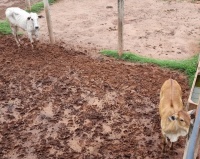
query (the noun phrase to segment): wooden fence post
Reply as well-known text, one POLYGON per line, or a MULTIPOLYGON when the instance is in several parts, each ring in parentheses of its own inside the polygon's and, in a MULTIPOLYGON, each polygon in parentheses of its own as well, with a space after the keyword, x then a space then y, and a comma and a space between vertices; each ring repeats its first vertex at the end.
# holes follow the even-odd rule
POLYGON ((48 0, 43 0, 45 13, 46 13, 46 18, 49 35, 51 44, 52 43, 54 43, 53 31, 52 26, 51 19, 49 11, 49 4, 48 0))
POLYGON ((26 6, 29 11, 31 11, 31 4, 30 0, 25 0, 26 2, 26 6))
POLYGON ((123 53, 123 28, 124 12, 124 0, 118 0, 118 54, 120 57, 123 53))

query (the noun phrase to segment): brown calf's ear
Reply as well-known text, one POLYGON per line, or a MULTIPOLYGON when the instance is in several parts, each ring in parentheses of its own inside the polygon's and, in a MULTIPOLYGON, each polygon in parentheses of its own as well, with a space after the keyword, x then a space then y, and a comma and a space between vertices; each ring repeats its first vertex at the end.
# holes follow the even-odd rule
POLYGON ((44 16, 40 15, 39 14, 38 18, 44 18, 44 16))
POLYGON ((187 112, 190 116, 191 119, 194 119, 196 115, 196 109, 192 109, 194 110, 191 110, 187 112))
POLYGON ((30 20, 31 18, 32 17, 28 17, 27 20, 30 20))
POLYGON ((191 110, 187 112, 189 115, 191 119, 190 122, 193 126, 196 114, 196 109, 192 109, 194 110, 191 110))

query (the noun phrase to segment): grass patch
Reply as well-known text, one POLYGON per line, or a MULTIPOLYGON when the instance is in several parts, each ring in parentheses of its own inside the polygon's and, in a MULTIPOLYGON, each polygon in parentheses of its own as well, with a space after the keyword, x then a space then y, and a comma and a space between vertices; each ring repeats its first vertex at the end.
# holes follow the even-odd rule
MULTIPOLYGON (((40 12, 44 9, 44 5, 43 1, 36 3, 32 6, 31 7, 31 12, 39 13, 40 12)), ((49 4, 53 4, 56 0, 49 0, 49 4)))
MULTIPOLYGON (((7 20, 4 20, 0 21, 0 35, 5 35, 10 34, 12 33, 11 29, 7 20)), ((41 2, 35 3, 36 4, 32 5, 31 10, 31 12, 39 13, 40 12, 44 9, 44 4, 42 0, 41 2)), ((49 0, 49 4, 51 4, 55 2, 57 0, 49 0)))
POLYGON ((7 20, 3 21, 0 21, 0 34, 5 35, 13 33, 12 32, 9 24, 7 20))
POLYGON ((124 53, 121 57, 119 57, 117 51, 105 50, 104 50, 100 52, 104 55, 109 56, 119 59, 120 59, 131 62, 146 63, 156 64, 157 65, 164 68, 168 68, 176 70, 178 70, 185 73, 188 77, 189 81, 189 85, 192 86, 192 85, 197 67, 198 61, 198 55, 196 55, 189 59, 183 60, 162 60, 150 58, 148 58, 138 55, 128 52, 124 53))

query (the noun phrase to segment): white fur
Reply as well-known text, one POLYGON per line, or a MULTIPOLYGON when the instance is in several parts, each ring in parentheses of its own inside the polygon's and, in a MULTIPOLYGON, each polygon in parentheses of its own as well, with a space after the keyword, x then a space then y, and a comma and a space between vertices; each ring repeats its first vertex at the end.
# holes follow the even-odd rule
POLYGON ((168 139, 169 137, 170 142, 176 142, 180 136, 186 136, 188 132, 182 129, 180 129, 177 133, 171 134, 173 133, 164 133, 164 134, 168 139))
POLYGON ((20 45, 18 36, 17 35, 18 27, 26 31, 27 31, 28 36, 31 42, 31 44, 33 43, 33 39, 32 36, 35 36, 36 40, 38 40, 38 34, 39 28, 38 19, 38 15, 35 13, 29 13, 24 10, 21 9, 17 7, 10 7, 12 8, 7 8, 5 13, 6 15, 6 17, 10 23, 10 24, 12 31, 13 34, 18 45, 18 46, 20 45), (28 19, 29 18, 31 19, 28 19))

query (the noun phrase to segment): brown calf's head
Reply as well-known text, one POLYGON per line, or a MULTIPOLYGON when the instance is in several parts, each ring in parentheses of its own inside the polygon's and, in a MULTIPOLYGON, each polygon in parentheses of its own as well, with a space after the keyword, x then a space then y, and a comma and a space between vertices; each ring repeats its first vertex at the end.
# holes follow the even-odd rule
POLYGON ((189 128, 189 125, 192 124, 193 124, 195 115, 194 115, 196 111, 197 110, 191 110, 187 112, 183 110, 182 110, 178 112, 173 114, 172 116, 169 116, 169 120, 172 121, 176 121, 180 127, 189 128))

